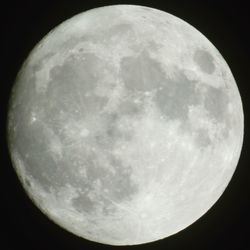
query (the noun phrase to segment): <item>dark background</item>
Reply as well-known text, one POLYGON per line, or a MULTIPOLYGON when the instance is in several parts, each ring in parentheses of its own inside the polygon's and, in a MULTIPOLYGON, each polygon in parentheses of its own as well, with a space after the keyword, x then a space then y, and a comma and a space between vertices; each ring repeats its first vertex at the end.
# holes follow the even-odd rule
POLYGON ((1 6, 1 23, 2 43, 0 56, 3 67, 1 86, 1 135, 0 192, 1 198, 0 209, 1 223, 0 248, 4 250, 21 249, 33 250, 68 249, 72 250, 93 249, 166 249, 204 250, 219 249, 250 249, 250 190, 250 178, 248 148, 249 150, 249 133, 248 129, 249 111, 249 89, 250 27, 250 16, 248 6, 242 1, 197 1, 105 1, 91 0, 71 1, 57 0, 48 2, 44 1, 2 1, 1 6), (40 212, 31 202, 24 192, 11 165, 7 149, 5 137, 5 129, 7 106, 10 91, 18 71, 31 49, 53 28, 65 20, 76 14, 95 7, 114 4, 132 4, 143 5, 163 10, 181 18, 195 27, 205 35, 219 50, 229 65, 235 78, 242 97, 245 117, 245 132, 243 149, 237 169, 228 187, 217 203, 201 218, 189 227, 177 234, 157 242, 130 247, 115 247, 91 242, 75 236, 56 225, 40 212))

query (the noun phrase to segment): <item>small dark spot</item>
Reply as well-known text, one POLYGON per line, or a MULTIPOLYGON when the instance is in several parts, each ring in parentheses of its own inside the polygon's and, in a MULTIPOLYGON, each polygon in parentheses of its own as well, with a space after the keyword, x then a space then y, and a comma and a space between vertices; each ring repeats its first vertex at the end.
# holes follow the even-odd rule
POLYGON ((202 71, 208 74, 212 74, 214 72, 215 68, 215 66, 213 62, 213 58, 211 54, 204 50, 196 50, 193 58, 202 71))
POLYGON ((201 147, 206 147, 210 145, 211 143, 211 141, 209 137, 208 132, 206 129, 199 129, 198 131, 197 129, 195 140, 197 145, 201 147))
POLYGON ((106 132, 107 136, 111 138, 115 138, 118 137, 117 132, 117 130, 116 129, 111 127, 112 128, 108 128, 106 132))

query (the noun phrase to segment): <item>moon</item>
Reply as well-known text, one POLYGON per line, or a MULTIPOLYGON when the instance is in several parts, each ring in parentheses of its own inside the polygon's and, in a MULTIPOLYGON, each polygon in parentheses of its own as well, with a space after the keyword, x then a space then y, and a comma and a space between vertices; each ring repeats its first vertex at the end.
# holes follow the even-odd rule
POLYGON ((49 33, 31 52, 19 72, 11 94, 8 115, 8 144, 13 165, 24 188, 31 199, 41 211, 57 224, 72 233, 88 240, 111 245, 133 245, 147 243, 168 237, 188 227, 208 211, 220 197, 230 181, 238 163, 243 141, 243 127, 244 119, 241 98, 234 78, 229 67, 219 52, 209 40, 191 25, 168 13, 152 8, 133 5, 113 5, 90 10, 75 16, 64 22, 49 33))

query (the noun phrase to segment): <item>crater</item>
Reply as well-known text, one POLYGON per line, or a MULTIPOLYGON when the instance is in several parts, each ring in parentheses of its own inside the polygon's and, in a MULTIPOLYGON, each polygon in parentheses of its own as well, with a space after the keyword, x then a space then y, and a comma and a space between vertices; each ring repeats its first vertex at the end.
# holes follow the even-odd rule
POLYGON ((214 72, 215 68, 215 66, 213 60, 214 60, 211 54, 204 50, 199 49, 201 50, 196 50, 194 54, 193 58, 195 62, 204 73, 211 74, 214 72))

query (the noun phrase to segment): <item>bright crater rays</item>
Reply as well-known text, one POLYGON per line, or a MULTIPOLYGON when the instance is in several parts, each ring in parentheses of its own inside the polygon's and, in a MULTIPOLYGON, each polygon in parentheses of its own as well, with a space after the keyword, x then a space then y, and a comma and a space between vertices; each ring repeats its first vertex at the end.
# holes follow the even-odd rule
POLYGON ((34 49, 19 72, 12 94, 9 110, 8 127, 9 146, 14 167, 26 191, 37 206, 56 223, 73 233, 89 240, 112 245, 134 245, 158 240, 178 232, 190 225, 203 215, 219 198, 230 181, 239 159, 243 137, 243 113, 240 95, 230 69, 218 51, 203 35, 190 25, 180 19, 162 11, 146 7, 127 5, 118 5, 95 9, 76 16, 63 23, 46 36, 34 49))

